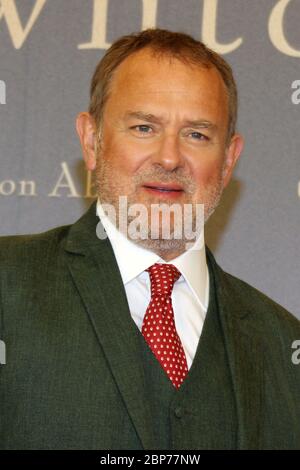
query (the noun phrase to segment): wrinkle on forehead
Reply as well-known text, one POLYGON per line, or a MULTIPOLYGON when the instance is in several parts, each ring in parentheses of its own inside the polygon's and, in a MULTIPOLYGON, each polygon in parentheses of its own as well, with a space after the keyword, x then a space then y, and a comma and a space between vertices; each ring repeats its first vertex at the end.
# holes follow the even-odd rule
MULTIPOLYGON (((226 87, 219 72, 214 66, 198 65, 192 63, 188 61, 184 62, 182 60, 163 54, 157 56, 152 53, 146 48, 128 56, 117 68, 114 73, 111 84, 111 91, 116 89, 118 85, 123 86, 125 82, 129 87, 131 83, 137 83, 141 80, 151 77, 152 92, 156 92, 155 88, 157 80, 160 81, 161 77, 164 73, 172 71, 176 72, 177 77, 184 79, 188 74, 191 82, 196 75, 209 77, 209 81, 220 89, 220 91, 227 93, 226 87)), ((160 82, 160 92, 168 92, 187 93, 186 89, 172 89, 172 82, 165 82, 163 89, 160 82)), ((151 89, 146 90, 151 92, 151 89)))
POLYGON ((118 67, 113 76, 106 104, 110 111, 123 108, 122 114, 128 109, 156 114, 160 112, 166 113, 167 108, 171 113, 182 114, 186 108, 193 115, 188 117, 195 120, 199 118, 211 120, 216 124, 215 120, 222 120, 222 124, 227 128, 228 114, 228 97, 226 87, 218 70, 213 67, 203 67, 192 64, 186 64, 174 57, 171 61, 164 56, 158 58, 145 49, 128 56, 118 67), (217 119, 211 119, 209 114, 215 114, 217 119), (150 107, 156 106, 155 113, 150 107))

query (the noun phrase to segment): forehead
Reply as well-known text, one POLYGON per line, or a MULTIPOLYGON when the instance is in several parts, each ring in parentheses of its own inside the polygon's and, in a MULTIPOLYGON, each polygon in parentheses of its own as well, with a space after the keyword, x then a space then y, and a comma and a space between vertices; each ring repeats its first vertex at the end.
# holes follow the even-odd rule
POLYGON ((219 114, 227 114, 227 99, 226 88, 219 72, 215 67, 208 67, 187 63, 175 58, 164 55, 156 56, 146 48, 132 54, 123 61, 114 72, 109 89, 109 96, 108 101, 119 108, 128 106, 132 106, 132 101, 136 104, 162 105, 175 106, 183 106, 193 108, 201 107, 219 114))

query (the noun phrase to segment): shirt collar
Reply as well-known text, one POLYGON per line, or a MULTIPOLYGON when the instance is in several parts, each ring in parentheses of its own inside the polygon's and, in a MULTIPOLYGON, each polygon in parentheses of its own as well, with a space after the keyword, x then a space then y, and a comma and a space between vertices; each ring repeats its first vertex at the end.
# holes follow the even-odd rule
MULTIPOLYGON (((167 263, 161 258, 155 253, 140 246, 131 241, 122 233, 117 229, 104 212, 99 197, 96 207, 96 213, 100 219, 112 246, 124 285, 131 281, 143 272, 150 266, 155 263, 167 263)), ((206 311, 208 305, 209 289, 209 278, 206 258, 204 236, 204 231, 202 230, 199 236, 193 245, 186 251, 179 256, 167 262, 173 264, 181 273, 202 306, 206 311)))

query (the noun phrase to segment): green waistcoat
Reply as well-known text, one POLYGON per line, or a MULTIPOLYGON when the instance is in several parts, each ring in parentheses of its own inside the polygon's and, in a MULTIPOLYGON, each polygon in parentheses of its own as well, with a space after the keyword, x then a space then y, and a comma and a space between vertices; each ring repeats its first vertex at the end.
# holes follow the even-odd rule
POLYGON ((185 382, 178 390, 174 387, 142 336, 140 334, 140 344, 141 358, 145 372, 147 393, 146 398, 151 406, 151 422, 157 441, 157 449, 231 449, 236 448, 237 423, 233 391, 230 372, 223 337, 216 300, 213 274, 210 269, 210 296, 208 309, 202 332, 192 364, 185 382))

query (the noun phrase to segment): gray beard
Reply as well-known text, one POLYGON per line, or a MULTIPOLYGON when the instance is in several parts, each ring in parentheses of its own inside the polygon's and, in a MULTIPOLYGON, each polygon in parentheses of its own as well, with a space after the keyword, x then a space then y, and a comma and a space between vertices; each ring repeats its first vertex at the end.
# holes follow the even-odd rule
MULTIPOLYGON (((175 227, 171 227, 167 238, 163 237, 162 229, 160 230, 157 238, 152 238, 151 223, 148 224, 148 233, 144 233, 142 238, 134 238, 128 237, 131 241, 140 246, 155 253, 162 258, 170 257, 173 253, 176 257, 187 250, 187 246, 191 246, 196 240, 202 231, 203 227, 212 215, 219 204, 223 191, 223 174, 215 184, 210 186, 206 194, 204 205, 204 220, 202 224, 201 230, 197 229, 197 223, 195 211, 195 207, 193 207, 192 225, 192 229, 195 235, 192 239, 185 236, 186 230, 181 230, 182 237, 174 239, 175 227)), ((119 202, 120 190, 117 183, 112 182, 112 171, 109 164, 105 159, 101 159, 98 163, 95 173, 95 185, 97 189, 97 193, 102 204, 104 203, 112 205, 115 209, 116 215, 116 220, 111 220, 117 227, 124 226, 128 227, 136 218, 127 213, 121 214, 122 222, 119 218, 119 202)), ((136 203, 136 194, 127 194, 128 206, 128 210, 131 205, 136 203)), ((173 175, 171 180, 175 181, 173 175)))

